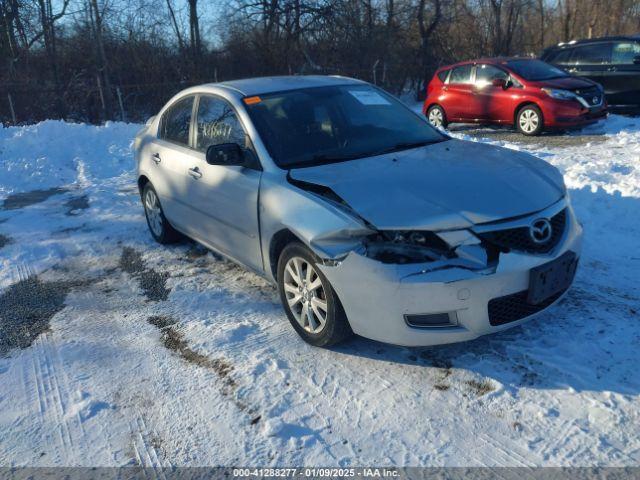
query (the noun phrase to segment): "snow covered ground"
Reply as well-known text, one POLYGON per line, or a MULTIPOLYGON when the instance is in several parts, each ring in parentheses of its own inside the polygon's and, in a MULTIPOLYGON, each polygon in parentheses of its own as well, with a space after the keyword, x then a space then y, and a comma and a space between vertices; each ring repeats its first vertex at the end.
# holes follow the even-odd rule
MULTIPOLYGON (((571 146, 557 147, 546 136, 533 143, 491 141, 506 147, 531 151, 563 170, 576 210, 586 229, 585 248, 575 286, 562 303, 523 327, 460 345, 418 349, 400 348, 357 338, 330 351, 309 347, 295 335, 278 303, 275 289, 259 278, 189 242, 169 248, 155 244, 148 233, 135 184, 130 143, 139 126, 115 123, 99 127, 50 121, 31 126, 0 129, 0 295, 0 465, 272 465, 584 466, 589 465, 639 466, 640 456, 640 120, 612 115, 606 123, 572 134, 571 146)), ((484 141, 481 129, 473 134, 457 132, 458 137, 484 141)))

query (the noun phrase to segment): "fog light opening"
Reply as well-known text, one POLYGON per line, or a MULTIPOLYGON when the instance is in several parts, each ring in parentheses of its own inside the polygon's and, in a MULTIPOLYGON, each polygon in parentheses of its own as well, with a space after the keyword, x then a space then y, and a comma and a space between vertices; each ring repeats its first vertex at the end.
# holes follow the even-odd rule
POLYGON ((404 318, 407 325, 414 328, 441 328, 457 326, 457 317, 455 312, 443 312, 445 313, 423 314, 416 314, 404 315, 404 318))

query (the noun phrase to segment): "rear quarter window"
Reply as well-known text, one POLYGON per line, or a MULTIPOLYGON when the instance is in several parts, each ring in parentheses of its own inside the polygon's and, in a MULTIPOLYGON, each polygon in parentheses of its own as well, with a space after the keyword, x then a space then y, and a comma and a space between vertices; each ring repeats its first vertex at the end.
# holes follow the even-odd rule
POLYGON ((448 69, 446 70, 444 70, 437 73, 437 76, 441 82, 446 82, 447 77, 449 74, 450 70, 448 69))

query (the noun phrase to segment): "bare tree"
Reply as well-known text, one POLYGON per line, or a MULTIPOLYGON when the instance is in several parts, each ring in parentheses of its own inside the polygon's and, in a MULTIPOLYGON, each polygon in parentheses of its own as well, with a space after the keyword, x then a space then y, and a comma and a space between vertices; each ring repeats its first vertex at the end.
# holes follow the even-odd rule
POLYGON ((416 19, 418 24, 420 39, 420 45, 419 49, 422 68, 423 80, 425 84, 429 81, 431 67, 432 67, 433 52, 430 48, 430 40, 439 24, 442 19, 442 0, 419 0, 418 2, 416 19), (429 6, 431 11, 427 13, 427 6, 429 6))

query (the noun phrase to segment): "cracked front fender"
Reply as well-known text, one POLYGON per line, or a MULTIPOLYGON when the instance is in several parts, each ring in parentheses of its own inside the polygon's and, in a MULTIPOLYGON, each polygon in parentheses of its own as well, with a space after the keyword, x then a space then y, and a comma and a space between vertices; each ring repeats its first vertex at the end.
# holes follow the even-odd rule
POLYGON ((261 186, 259 207, 262 249, 267 276, 271 278, 268 252, 274 235, 285 229, 289 231, 321 258, 326 259, 342 258, 350 252, 362 248, 362 238, 374 232, 355 216, 312 193, 298 189, 286 183, 286 179, 274 176, 264 175, 261 186))

